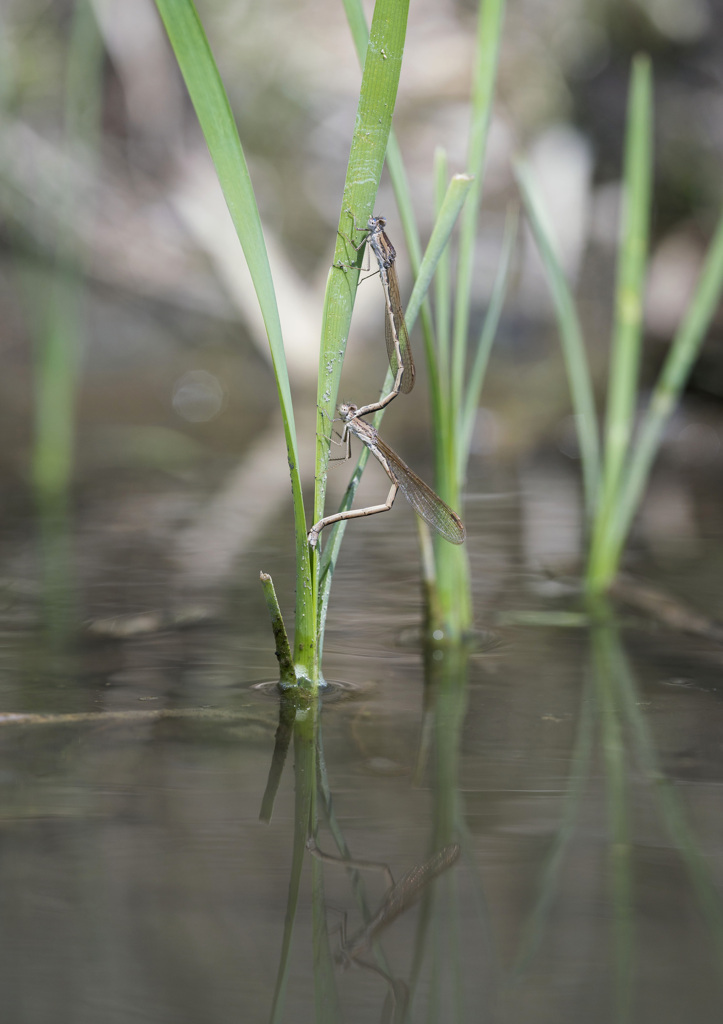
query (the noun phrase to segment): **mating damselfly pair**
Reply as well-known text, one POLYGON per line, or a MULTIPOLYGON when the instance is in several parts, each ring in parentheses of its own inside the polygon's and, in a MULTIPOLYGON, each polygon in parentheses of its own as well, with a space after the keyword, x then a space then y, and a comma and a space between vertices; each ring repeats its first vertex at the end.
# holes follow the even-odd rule
POLYGON ((378 909, 358 932, 349 938, 346 934, 345 919, 342 923, 342 941, 337 960, 340 964, 348 966, 354 961, 359 961, 360 955, 368 951, 381 933, 416 903, 430 884, 455 864, 460 857, 461 849, 459 843, 454 842, 442 847, 425 860, 408 870, 399 880, 395 882, 388 867, 377 862, 346 860, 324 852, 318 847, 315 838, 309 837, 306 845, 310 853, 321 860, 345 865, 350 868, 384 868, 389 881, 389 887, 378 909))
POLYGON ((344 403, 338 409, 344 424, 339 444, 346 445, 346 459, 351 457, 350 443, 352 433, 366 446, 393 483, 384 503, 355 510, 348 510, 325 517, 313 525, 308 534, 309 545, 315 547, 322 529, 337 522, 376 514, 390 510, 400 488, 415 511, 437 532, 452 544, 462 544, 465 538, 465 528, 459 516, 426 484, 404 462, 379 436, 375 428, 361 418, 385 408, 400 393, 408 394, 414 386, 415 372, 407 328, 403 313, 395 264, 396 252, 385 231, 386 220, 379 216, 370 216, 365 237, 360 245, 368 244, 377 261, 385 298, 385 339, 390 366, 395 376, 392 390, 377 402, 360 407, 352 403, 344 403))

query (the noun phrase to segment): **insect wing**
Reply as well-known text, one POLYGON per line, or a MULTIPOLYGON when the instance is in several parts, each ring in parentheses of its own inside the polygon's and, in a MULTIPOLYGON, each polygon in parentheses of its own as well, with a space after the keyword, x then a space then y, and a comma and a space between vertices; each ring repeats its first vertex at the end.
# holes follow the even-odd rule
POLYGON ((407 330, 402 308, 397 274, 395 266, 396 250, 384 230, 386 222, 384 218, 373 216, 369 218, 367 241, 378 263, 387 306, 385 318, 385 339, 390 366, 396 378, 399 367, 398 354, 402 364, 403 372, 400 384, 400 391, 405 394, 411 393, 415 380, 415 369, 407 330))
POLYGON ((466 533, 463 523, 457 514, 423 481, 419 478, 381 438, 376 437, 376 446, 384 456, 397 483, 414 509, 428 524, 450 543, 459 544, 464 542, 466 533))
POLYGON ((385 336, 387 352, 391 369, 396 378, 398 366, 396 343, 398 340, 403 372, 400 384, 400 391, 404 394, 410 393, 413 388, 415 380, 415 370, 408 333, 401 304, 398 280, 395 268, 392 263, 386 270, 380 272, 386 275, 386 297, 388 301, 388 307, 385 313, 385 336))
POLYGON ((431 882, 454 864, 460 856, 460 845, 455 843, 444 847, 438 851, 425 862, 409 870, 395 885, 385 901, 391 911, 393 903, 396 911, 395 917, 409 908, 419 897, 421 893, 431 882))

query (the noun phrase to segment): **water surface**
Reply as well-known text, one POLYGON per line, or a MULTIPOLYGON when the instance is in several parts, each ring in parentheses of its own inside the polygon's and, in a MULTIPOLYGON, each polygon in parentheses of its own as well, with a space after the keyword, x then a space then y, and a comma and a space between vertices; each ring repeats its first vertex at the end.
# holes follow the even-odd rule
MULTIPOLYGON (((414 543, 391 524, 348 534, 329 618, 325 672, 350 686, 344 698, 323 706, 319 744, 332 803, 332 831, 322 793, 318 794, 319 846, 335 854, 339 835, 354 858, 385 863, 397 878, 452 840, 461 844, 461 857, 379 936, 384 972, 334 964, 344 913, 351 933, 365 923, 358 890, 341 865, 317 862, 325 902, 312 889, 312 858, 304 864, 282 1020, 498 1021, 507 1024, 720 1021, 723 944, 721 785, 723 770, 720 648, 705 640, 675 634, 628 612, 615 624, 594 629, 501 625, 501 612, 560 609, 571 597, 546 598, 515 552, 514 532, 498 510, 471 510, 471 555, 476 568, 480 642, 462 658, 442 649, 424 654, 417 630, 420 609, 414 543), (330 931, 321 943, 312 937, 312 914, 330 931)), ((165 628, 125 640, 91 637, 77 629, 60 643, 45 628, 41 591, 15 582, 6 588, 0 680, 0 710, 49 717, 0 720, 3 838, 0 850, 0 975, 6 1020, 26 1024, 269 1021, 280 962, 295 823, 294 747, 289 753, 269 823, 258 820, 278 726, 279 700, 253 685, 273 677, 275 661, 257 577, 259 568, 275 570, 282 602, 289 607, 293 584, 283 557, 269 546, 241 559, 235 585, 216 595, 206 620, 192 628, 165 628)), ((179 586, 172 569, 131 557, 126 576, 96 579, 96 605, 104 612, 151 608, 179 586)), ((381 871, 362 871, 369 913, 382 903, 388 885, 381 871)))

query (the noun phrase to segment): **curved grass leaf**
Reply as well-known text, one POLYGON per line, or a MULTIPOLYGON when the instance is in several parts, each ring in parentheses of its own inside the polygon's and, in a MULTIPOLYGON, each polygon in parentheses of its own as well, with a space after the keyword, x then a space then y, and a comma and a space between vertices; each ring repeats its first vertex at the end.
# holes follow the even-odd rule
POLYGON ((449 398, 452 409, 461 409, 463 400, 474 254, 478 219, 484 180, 484 165, 493 101, 505 4, 505 0, 481 0, 478 17, 475 74, 472 92, 472 107, 466 172, 473 177, 475 182, 461 218, 452 351, 452 392, 449 398))
POLYGON ((603 469, 599 502, 592 533, 587 578, 592 589, 597 589, 597 581, 605 581, 613 569, 613 548, 610 543, 609 526, 619 499, 620 485, 631 446, 637 395, 643 323, 644 292, 647 260, 652 169, 652 88, 650 62, 647 57, 637 57, 633 65, 629 97, 620 239, 614 330, 609 373, 603 469))
MULTIPOLYGON (((623 397, 609 401, 609 408, 620 410, 608 431, 608 443, 619 447, 624 440, 625 457, 619 452, 615 454, 613 484, 600 511, 591 550, 586 583, 593 594, 606 590, 616 575, 625 542, 640 502, 667 423, 680 399, 684 387, 704 340, 723 288, 723 214, 719 221, 695 292, 682 323, 673 341, 644 416, 637 440, 631 450, 630 439, 637 357, 633 340, 633 349, 620 373, 611 376, 610 388, 621 391, 623 397)), ((628 267, 628 284, 622 300, 634 309, 641 306, 645 225, 640 221, 646 214, 649 167, 649 130, 644 121, 652 119, 648 61, 639 57, 635 64, 631 94, 631 125, 638 127, 629 135, 626 159, 626 180, 629 191, 643 209, 629 215, 622 260, 628 267)))
POLYGON ((245 257, 258 299, 268 338, 283 420, 291 478, 295 525, 298 585, 297 592, 295 659, 301 662, 310 676, 313 670, 313 648, 299 646, 299 638, 313 634, 313 604, 310 600, 310 570, 294 417, 281 328, 273 283, 258 210, 248 169, 230 105, 200 20, 191 0, 156 0, 156 4, 172 46, 202 130, 245 257))
POLYGON ((459 486, 463 486, 472 439, 477 411, 479 404, 487 365, 499 324, 506 294, 517 233, 518 219, 518 212, 516 209, 508 214, 500 261, 483 326, 469 373, 462 412, 458 419, 459 442, 456 447, 457 462, 456 467, 459 486))
POLYGON ((600 473, 600 445, 591 375, 580 323, 570 289, 557 256, 540 198, 537 194, 529 169, 519 161, 514 168, 526 210, 547 277, 556 313, 576 421, 582 464, 586 511, 591 521, 596 508, 600 473))
POLYGON ((638 507, 667 423, 680 399, 681 394, 700 351, 723 290, 723 215, 721 213, 695 293, 682 323, 675 337, 654 389, 640 429, 640 434, 628 464, 610 526, 610 542, 613 550, 612 561, 616 570, 622 548, 638 507))

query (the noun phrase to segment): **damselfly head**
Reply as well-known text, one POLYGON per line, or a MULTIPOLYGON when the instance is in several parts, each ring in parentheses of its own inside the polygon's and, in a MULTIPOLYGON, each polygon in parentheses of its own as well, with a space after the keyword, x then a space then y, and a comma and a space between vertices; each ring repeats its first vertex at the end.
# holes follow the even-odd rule
POLYGON ((386 225, 386 219, 385 217, 372 214, 369 219, 367 227, 368 231, 372 232, 376 230, 383 230, 386 225))
POLYGON ((339 405, 338 410, 341 417, 345 422, 353 418, 356 414, 357 410, 357 406, 352 403, 343 403, 339 405))

